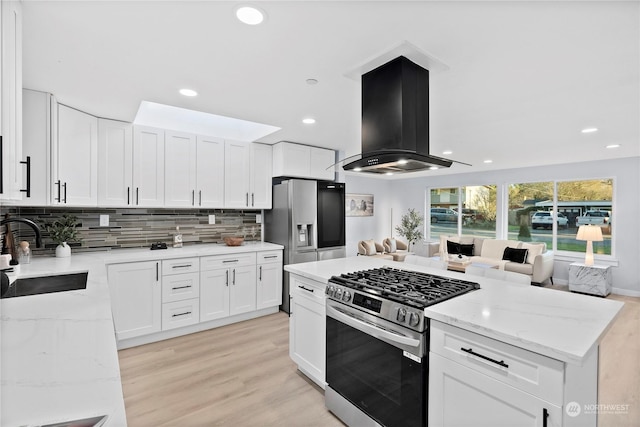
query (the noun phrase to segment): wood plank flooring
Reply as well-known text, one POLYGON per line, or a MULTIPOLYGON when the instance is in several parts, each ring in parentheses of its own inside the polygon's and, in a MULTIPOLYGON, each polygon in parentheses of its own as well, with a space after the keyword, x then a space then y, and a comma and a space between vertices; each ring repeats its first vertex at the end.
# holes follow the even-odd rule
MULTIPOLYGON (((262 426, 314 426, 323 427, 344 426, 324 406, 323 391, 298 371, 288 355, 288 315, 280 313, 182 337, 119 351, 119 355, 127 418, 130 427, 171 426, 262 426)), ((609 296, 627 304, 602 343, 600 352, 599 399, 601 404, 628 405, 628 409, 619 412, 608 411, 599 415, 598 426, 603 427, 637 427, 640 423, 640 298, 609 296)))

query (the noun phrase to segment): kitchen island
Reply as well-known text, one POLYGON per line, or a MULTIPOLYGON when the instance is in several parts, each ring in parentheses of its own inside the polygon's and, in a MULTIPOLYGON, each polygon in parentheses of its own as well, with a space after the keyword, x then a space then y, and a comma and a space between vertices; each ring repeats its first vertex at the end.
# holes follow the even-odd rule
MULTIPOLYGON (((496 417, 509 425, 516 425, 528 420, 536 425, 575 426, 596 426, 596 412, 587 413, 588 405, 597 405, 598 345, 623 306, 620 302, 536 287, 521 287, 501 281, 366 257, 356 257, 285 266, 285 270, 305 288, 319 293, 330 277, 344 273, 384 266, 413 270, 480 283, 480 289, 425 308, 424 317, 431 319, 429 409, 430 425, 464 424, 471 421, 463 417, 473 417, 473 425, 495 425, 496 417)), ((323 361, 315 360, 299 343, 291 342, 292 356, 303 373, 315 375, 314 380, 320 384, 324 381, 323 361)), ((294 339, 306 335, 301 329, 309 324, 297 322, 295 310, 291 322, 294 339)))
POLYGON ((106 426, 122 427, 127 425, 121 385, 111 297, 108 283, 107 266, 112 264, 265 251, 281 250, 282 246, 258 242, 235 247, 213 244, 154 251, 147 249, 132 249, 80 254, 74 254, 69 258, 35 257, 30 264, 20 264, 18 272, 8 274, 12 282, 19 278, 47 276, 88 272, 86 289, 0 299, 0 426, 13 426, 38 425, 104 415, 108 416, 106 426))

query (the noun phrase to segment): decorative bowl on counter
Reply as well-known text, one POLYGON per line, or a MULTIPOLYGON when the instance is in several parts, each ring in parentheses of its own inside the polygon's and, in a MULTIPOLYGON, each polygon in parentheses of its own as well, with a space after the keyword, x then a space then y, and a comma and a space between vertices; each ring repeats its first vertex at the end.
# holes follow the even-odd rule
POLYGON ((244 237, 224 237, 223 239, 226 245, 229 246, 241 246, 244 240, 244 237))

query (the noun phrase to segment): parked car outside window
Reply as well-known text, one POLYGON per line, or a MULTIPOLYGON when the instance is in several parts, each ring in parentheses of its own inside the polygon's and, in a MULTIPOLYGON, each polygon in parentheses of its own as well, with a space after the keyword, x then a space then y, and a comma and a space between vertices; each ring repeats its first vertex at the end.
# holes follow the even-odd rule
MULTIPOLYGON (((538 211, 533 214, 531 223, 533 229, 542 228, 547 228, 551 229, 553 224, 553 216, 552 212, 546 211, 538 211)), ((568 219, 563 213, 557 213, 557 221, 558 227, 568 228, 568 219)))
POLYGON ((431 223, 446 222, 456 222, 457 224, 458 218, 458 214, 451 209, 445 208, 431 208, 431 213, 430 215, 431 219, 431 223))

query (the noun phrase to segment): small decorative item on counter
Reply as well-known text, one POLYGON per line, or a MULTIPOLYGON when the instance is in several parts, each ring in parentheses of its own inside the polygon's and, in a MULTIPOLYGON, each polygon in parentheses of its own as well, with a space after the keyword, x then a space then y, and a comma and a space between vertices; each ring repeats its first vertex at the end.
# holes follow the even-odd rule
POLYGON ((71 254, 71 249, 67 242, 79 241, 78 232, 77 228, 79 224, 76 216, 64 214, 61 218, 56 219, 49 223, 44 223, 44 228, 54 242, 59 244, 56 248, 56 257, 69 257, 71 254))
POLYGON ((244 240, 244 237, 236 237, 228 236, 223 238, 224 241, 227 246, 241 246, 244 240))
POLYGON ((179 248, 183 247, 183 242, 182 235, 179 231, 179 226, 176 226, 176 232, 174 233, 173 246, 175 248, 179 248))
POLYGON ((24 264, 29 264, 31 259, 31 251, 29 247, 29 242, 25 241, 22 241, 19 243, 18 256, 19 263, 24 264))

